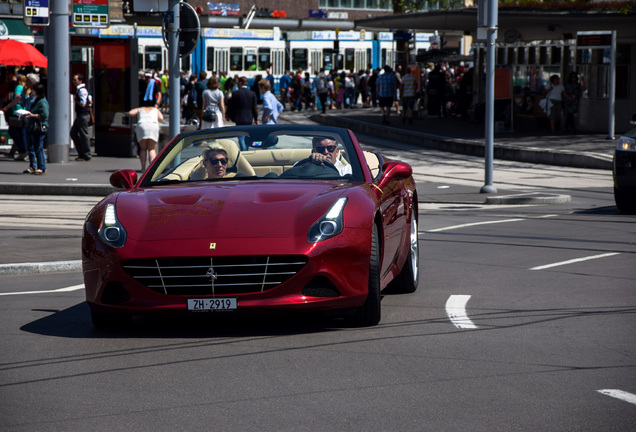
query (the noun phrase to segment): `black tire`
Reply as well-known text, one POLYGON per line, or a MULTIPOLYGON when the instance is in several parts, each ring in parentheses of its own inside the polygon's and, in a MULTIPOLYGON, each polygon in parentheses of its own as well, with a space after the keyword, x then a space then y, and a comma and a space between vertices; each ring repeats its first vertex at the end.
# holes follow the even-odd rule
POLYGON ((409 251, 406 262, 399 274, 391 283, 390 290, 396 293, 412 293, 417 290, 419 281, 419 255, 417 214, 413 208, 412 210, 409 243, 409 251))
POLYGON ((364 304, 354 313, 352 320, 354 325, 360 327, 376 326, 380 321, 381 317, 380 271, 380 252, 378 236, 378 228, 374 224, 372 235, 370 258, 369 277, 368 285, 369 287, 369 292, 364 304))
POLYGON ((616 205, 620 212, 627 214, 632 214, 636 213, 636 198, 633 196, 631 196, 627 193, 614 187, 614 193, 615 201, 616 205))
POLYGON ((92 311, 91 309, 91 319, 93 324, 95 328, 105 329, 112 328, 120 328, 128 326, 131 324, 132 318, 130 315, 124 314, 119 314, 102 312, 92 311))

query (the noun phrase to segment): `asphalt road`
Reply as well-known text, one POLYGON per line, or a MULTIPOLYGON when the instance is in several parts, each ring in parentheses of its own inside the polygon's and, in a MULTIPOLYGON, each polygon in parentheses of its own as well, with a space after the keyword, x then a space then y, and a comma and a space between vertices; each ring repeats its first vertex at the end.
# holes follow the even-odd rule
MULTIPOLYGON (((607 173, 508 163, 496 165, 496 184, 503 194, 534 193, 567 194, 571 201, 552 205, 484 205, 478 192, 482 176, 479 160, 430 152, 418 152, 406 147, 386 150, 412 162, 418 176, 421 284, 416 294, 384 296, 382 321, 376 328, 352 329, 335 320, 307 317, 257 318, 239 321, 228 317, 138 318, 131 329, 99 331, 92 328, 78 272, 14 275, 0 275, 0 430, 13 431, 89 430, 96 431, 140 430, 413 431, 427 430, 458 431, 564 431, 633 430, 636 419, 636 346, 632 341, 636 326, 636 217, 619 214, 614 206, 607 173)), ((82 212, 97 198, 21 197, 0 197, 0 236, 5 254, 15 260, 78 260, 82 212), (29 212, 7 210, 27 203, 29 212)))

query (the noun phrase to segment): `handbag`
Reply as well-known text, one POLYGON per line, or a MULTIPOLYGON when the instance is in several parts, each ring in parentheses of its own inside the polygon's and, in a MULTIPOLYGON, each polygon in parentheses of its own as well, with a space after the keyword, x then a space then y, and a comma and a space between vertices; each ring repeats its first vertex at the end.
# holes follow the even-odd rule
POLYGON ((217 115, 214 106, 212 106, 206 108, 202 115, 202 119, 207 122, 213 123, 217 121, 217 115))
POLYGON ((48 128, 45 123, 40 120, 39 118, 33 118, 29 124, 29 132, 34 135, 44 135, 48 132, 48 128))
POLYGON ((14 116, 10 115, 8 118, 8 123, 9 127, 22 128, 24 125, 24 120, 22 117, 14 116))

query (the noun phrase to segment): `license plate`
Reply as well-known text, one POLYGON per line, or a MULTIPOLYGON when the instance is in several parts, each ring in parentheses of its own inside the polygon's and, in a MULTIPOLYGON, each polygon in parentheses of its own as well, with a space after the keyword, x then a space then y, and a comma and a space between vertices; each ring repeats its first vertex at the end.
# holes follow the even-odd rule
POLYGON ((237 298, 213 298, 207 299, 187 299, 187 306, 189 311, 229 311, 236 310, 238 306, 237 298))

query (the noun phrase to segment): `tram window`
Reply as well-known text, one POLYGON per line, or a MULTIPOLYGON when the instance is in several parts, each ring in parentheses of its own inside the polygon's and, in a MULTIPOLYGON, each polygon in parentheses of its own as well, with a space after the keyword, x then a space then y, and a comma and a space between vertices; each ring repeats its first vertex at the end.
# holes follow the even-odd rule
POLYGON ((523 47, 519 47, 518 49, 517 47, 517 63, 520 64, 526 64, 525 50, 523 47))
POLYGON ((353 8, 358 9, 364 9, 365 7, 365 0, 353 0, 353 8))
POLYGON ((496 55, 497 53, 496 59, 496 63, 500 65, 502 65, 506 64, 506 60, 505 55, 506 51, 505 48, 497 48, 496 55))
POLYGON ((549 64, 548 59, 548 52, 547 47, 540 47, 539 50, 539 64, 546 65, 544 64, 549 64))
POLYGON ((528 54, 528 64, 533 65, 534 65, 537 63, 536 52, 536 47, 529 47, 528 54))
POLYGON ((259 48, 258 51, 258 70, 264 70, 270 67, 271 67, 271 53, 270 48, 259 48))
POLYGON ((191 69, 191 56, 189 55, 181 58, 181 70, 190 71, 191 69))
POLYGON ((216 71, 216 69, 214 63, 214 47, 207 47, 206 54, 206 69, 210 71, 216 71))
POLYGON ((162 70, 162 52, 161 47, 157 46, 147 46, 145 49, 145 68, 155 70, 162 70))
POLYGON ((346 69, 350 71, 354 71, 355 69, 355 49, 351 48, 347 48, 346 50, 345 48, 345 58, 344 69, 346 69))
POLYGON ((257 66, 257 61, 256 50, 252 49, 246 49, 244 57, 244 66, 245 70, 252 71, 256 70, 257 66))
POLYGON ((325 70, 332 70, 333 68, 333 64, 334 60, 333 51, 332 49, 323 49, 323 66, 325 70))
POLYGON ((560 47, 555 46, 551 47, 551 57, 550 55, 551 64, 560 64, 561 62, 561 47, 560 47))
POLYGON ((230 48, 230 71, 239 71, 243 70, 243 48, 230 48))
POLYGON ((507 50, 507 65, 508 63, 510 65, 518 63, 516 61, 516 51, 514 47, 509 47, 507 50))
POLYGON ((292 49, 292 69, 295 70, 301 69, 304 70, 308 69, 308 49, 292 49))

